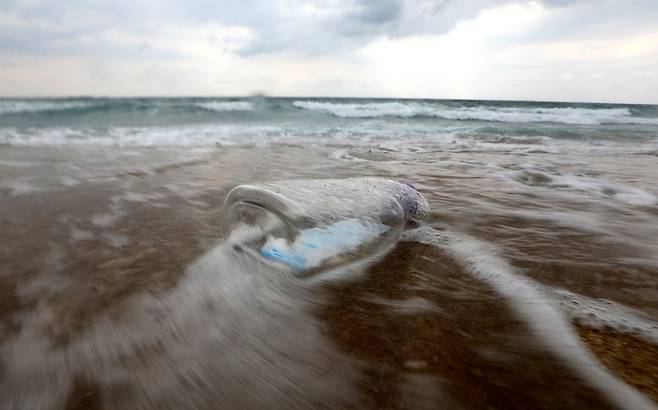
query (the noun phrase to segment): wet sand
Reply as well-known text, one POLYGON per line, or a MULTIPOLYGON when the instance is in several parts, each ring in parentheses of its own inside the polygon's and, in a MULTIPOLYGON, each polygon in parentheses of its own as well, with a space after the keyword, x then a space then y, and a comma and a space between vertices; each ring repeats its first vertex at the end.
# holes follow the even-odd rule
MULTIPOLYGON (((415 179, 435 210, 427 222, 432 228, 460 231, 499 246, 503 256, 521 274, 543 286, 633 308, 646 317, 655 319, 658 269, 637 261, 642 255, 637 247, 620 245, 619 238, 545 221, 495 214, 496 207, 542 210, 550 205, 529 196, 475 190, 487 181, 458 173, 463 164, 449 172, 440 168, 433 176, 408 174, 419 165, 366 163, 341 163, 304 152, 287 149, 281 152, 217 152, 195 162, 185 157, 173 165, 160 162, 171 153, 148 153, 155 164, 150 171, 139 171, 133 159, 119 158, 90 177, 69 188, 20 194, 3 192, 0 261, 0 401, 18 408, 30 402, 32 407, 80 409, 117 408, 179 408, 186 402, 200 408, 234 407, 407 408, 547 408, 614 408, 607 398, 551 352, 494 288, 474 277, 453 256, 433 246, 402 241, 387 257, 360 273, 316 282, 285 278, 268 281, 248 276, 231 281, 234 275, 194 270, 195 263, 213 253, 224 235, 221 206, 228 189, 237 184, 271 178, 371 175, 386 174, 395 179, 415 179)), ((658 348, 632 329, 604 328, 574 317, 574 331, 604 367, 658 403, 658 348)), ((632 221, 636 210, 617 216, 632 221)), ((60 152, 64 164, 69 154, 60 152)))
POLYGON ((327 333, 344 351, 366 361, 366 376, 361 382, 370 408, 418 408, 416 400, 433 402, 446 407, 523 409, 528 408, 608 408, 607 404, 545 351, 540 348, 522 323, 517 320, 502 299, 484 285, 474 279, 452 260, 429 246, 404 243, 372 270, 363 282, 333 289, 332 303, 321 315, 328 323, 327 333), (414 397, 413 391, 406 391, 405 379, 416 379, 435 387, 438 397, 414 397))
POLYGON ((646 342, 635 336, 620 333, 610 329, 594 329, 581 326, 576 326, 581 337, 606 367, 616 375, 648 396, 658 403, 658 354, 658 350, 655 345, 646 342))
MULTIPOLYGON (((367 272, 366 276, 347 283, 326 285, 324 290, 330 295, 326 305, 316 311, 323 334, 346 354, 359 360, 362 374, 358 382, 360 395, 354 398, 352 408, 515 408, 614 408, 538 344, 523 323, 516 319, 503 300, 485 285, 472 278, 450 257, 428 245, 401 243, 393 252, 367 272)), ((50 301, 56 308, 57 333, 51 334, 53 349, 62 347, 98 315, 120 315, 127 296, 142 290, 144 284, 158 278, 171 262, 161 254, 148 252, 120 262, 121 271, 129 273, 117 278, 116 270, 96 271, 94 289, 95 303, 86 303, 76 294, 62 295, 50 301)), ((658 348, 631 335, 576 325, 580 337, 610 371, 658 402, 658 348)), ((102 409, 103 400, 113 400, 106 389, 80 375, 74 375, 66 403, 66 409, 102 409)), ((12 289, 4 287, 1 311, 5 329, 17 326, 11 319, 12 314, 23 309, 12 289)), ((148 361, 149 356, 158 354, 157 349, 149 348, 138 357, 126 357, 128 367, 137 360, 148 361)), ((147 287, 152 291, 175 286, 175 279, 147 287)), ((176 268, 168 272, 175 277, 176 268)), ((56 329, 46 329, 47 334, 56 329)))

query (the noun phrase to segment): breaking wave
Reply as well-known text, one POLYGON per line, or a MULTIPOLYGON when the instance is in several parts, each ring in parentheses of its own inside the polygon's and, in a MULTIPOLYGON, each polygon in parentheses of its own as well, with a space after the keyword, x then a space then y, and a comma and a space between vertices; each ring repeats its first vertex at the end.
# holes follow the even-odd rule
POLYGON ((416 117, 433 117, 451 120, 468 120, 517 123, 558 123, 578 125, 619 124, 635 124, 658 125, 658 118, 635 117, 629 108, 537 107, 501 106, 450 106, 436 103, 416 102, 377 102, 355 103, 341 103, 314 101, 296 101, 292 104, 298 108, 324 112, 342 118, 362 118, 395 117, 409 118, 416 117))
POLYGON ((389 118, 414 119, 431 118, 441 120, 466 122, 470 121, 526 124, 531 123, 549 123, 573 125, 633 124, 640 125, 658 125, 658 108, 650 106, 520 102, 483 101, 425 100, 322 99, 256 98, 77 98, 55 99, 0 99, 0 117, 29 115, 31 120, 43 113, 49 120, 60 115, 68 119, 75 115, 101 113, 106 118, 114 118, 120 122, 127 115, 147 112, 149 118, 171 121, 182 115, 193 115, 197 121, 211 121, 219 113, 223 113, 222 118, 229 120, 234 113, 236 120, 244 119, 242 113, 251 113, 252 120, 287 120, 289 115, 297 115, 311 112, 317 115, 350 119, 389 118))
POLYGON ((201 102, 196 104, 196 106, 211 111, 222 112, 245 111, 253 111, 254 109, 252 103, 245 101, 210 101, 208 102, 201 102))
POLYGON ((34 113, 77 110, 89 107, 90 103, 79 101, 65 101, 53 100, 49 101, 33 100, 0 100, 0 115, 11 114, 34 113))
POLYGON ((327 98, 214 98, 187 97, 183 98, 77 98, 47 99, 0 99, 0 144, 17 145, 74 145, 187 146, 287 144, 308 144, 379 147, 402 151, 411 150, 486 151, 549 154, 572 151, 630 153, 654 156, 658 148, 658 106, 645 105, 580 104, 564 103, 483 101, 327 98))

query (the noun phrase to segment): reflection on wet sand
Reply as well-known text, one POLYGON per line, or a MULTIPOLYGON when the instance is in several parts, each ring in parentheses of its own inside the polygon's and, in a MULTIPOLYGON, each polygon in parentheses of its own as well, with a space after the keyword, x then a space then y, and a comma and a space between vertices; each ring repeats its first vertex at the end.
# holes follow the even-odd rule
MULTIPOLYGON (((655 208, 633 205, 612 196, 543 184, 527 185, 504 179, 511 162, 535 162, 548 174, 553 169, 544 156, 414 154, 382 153, 378 159, 357 161, 332 158, 332 149, 309 151, 301 147, 243 150, 209 150, 198 153, 153 150, 113 151, 93 159, 88 153, 5 148, 7 156, 40 166, 12 168, 12 178, 32 178, 35 191, 4 191, 0 205, 0 407, 11 408, 379 408, 614 408, 608 394, 546 345, 514 304, 488 281, 474 275, 454 253, 426 244, 404 241, 377 263, 343 269, 305 280, 228 255, 222 249, 222 202, 227 192, 236 184, 278 179, 385 175, 396 180, 412 179, 430 202, 433 212, 428 222, 431 228, 465 234, 497 247, 503 260, 539 288, 546 303, 575 324, 576 334, 607 372, 656 401, 658 357, 654 343, 658 275, 650 252, 655 248, 655 208), (59 180, 75 177, 78 184, 59 184, 59 180)), ((639 170, 618 172, 603 160, 595 170, 620 179, 639 170)), ((658 173, 640 159, 632 167, 658 173)), ((574 174, 569 164, 560 167, 574 174)))
POLYGON ((554 408, 558 407, 587 408, 607 408, 607 404, 549 353, 539 347, 523 324, 516 319, 504 300, 484 284, 474 279, 449 257, 427 245, 401 243, 396 250, 371 270, 366 280, 344 286, 332 286, 332 303, 319 314, 328 324, 327 334, 346 352, 367 362, 361 382, 367 404, 372 408, 418 408, 414 400, 430 399, 426 397, 416 397, 405 389, 405 379, 414 376, 434 387, 422 390, 431 397, 433 389, 436 402, 444 407, 471 408, 554 408), (373 295, 389 300, 402 300, 418 296, 431 302, 434 309, 415 313, 399 312, 385 304, 370 302, 373 295))

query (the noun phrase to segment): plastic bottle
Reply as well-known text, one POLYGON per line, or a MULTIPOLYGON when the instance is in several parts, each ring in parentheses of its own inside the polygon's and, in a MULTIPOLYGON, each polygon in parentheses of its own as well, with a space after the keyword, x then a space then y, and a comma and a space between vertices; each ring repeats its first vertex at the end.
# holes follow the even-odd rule
POLYGON ((224 204, 225 218, 229 225, 229 241, 235 251, 246 252, 266 263, 291 270, 300 275, 306 275, 350 262, 377 251, 397 241, 399 235, 410 223, 414 223, 428 213, 429 205, 423 196, 410 185, 382 178, 349 178, 351 179, 292 180, 253 185, 242 185, 235 188, 228 194, 224 204))

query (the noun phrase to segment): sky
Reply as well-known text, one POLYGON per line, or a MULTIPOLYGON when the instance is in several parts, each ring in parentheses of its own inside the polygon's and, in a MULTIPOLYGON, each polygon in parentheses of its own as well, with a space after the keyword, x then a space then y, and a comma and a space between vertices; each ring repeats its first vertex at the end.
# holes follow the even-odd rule
POLYGON ((258 93, 281 96, 334 96, 419 98, 507 99, 645 103, 658 103, 658 0, 553 0, 531 1, 489 0, 115 0, 0 0, 0 96, 162 96, 195 95, 238 96, 258 93))

